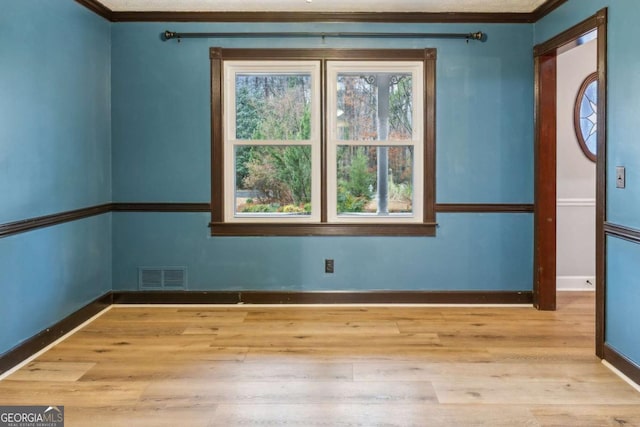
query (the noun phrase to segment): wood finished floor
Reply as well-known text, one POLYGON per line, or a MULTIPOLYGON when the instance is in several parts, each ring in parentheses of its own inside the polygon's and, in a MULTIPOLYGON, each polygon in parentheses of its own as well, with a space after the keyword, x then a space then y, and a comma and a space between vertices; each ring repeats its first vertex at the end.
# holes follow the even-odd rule
POLYGON ((640 394, 602 365, 594 355, 593 294, 569 293, 560 296, 558 312, 538 312, 531 308, 304 307, 116 307, 0 383, 0 405, 65 405, 66 426, 492 426, 640 426, 640 394))

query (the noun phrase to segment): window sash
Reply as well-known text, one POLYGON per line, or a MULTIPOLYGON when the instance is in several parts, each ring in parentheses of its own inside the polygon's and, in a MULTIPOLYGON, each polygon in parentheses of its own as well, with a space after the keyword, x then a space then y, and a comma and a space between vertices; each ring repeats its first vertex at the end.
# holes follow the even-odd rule
POLYGON ((320 122, 320 61, 225 61, 223 67, 223 76, 224 107, 223 111, 224 137, 224 204, 225 208, 224 217, 225 222, 260 222, 275 223, 320 222, 321 214, 321 157, 320 122), (312 209, 310 215, 292 215, 284 213, 250 214, 236 212, 236 185, 235 149, 239 146, 311 146, 312 159, 311 166, 311 203, 312 209), (236 138, 236 78, 237 74, 273 74, 277 75, 288 74, 307 74, 311 76, 311 131, 309 140, 245 140, 236 138))
POLYGON ((395 61, 391 62, 371 61, 327 61, 327 102, 326 106, 327 128, 327 221, 333 223, 422 223, 424 208, 424 119, 424 67, 422 61, 395 61), (413 146, 413 152, 413 201, 411 214, 389 214, 385 215, 369 214, 338 214, 338 207, 337 150, 338 146, 413 146), (338 85, 338 74, 343 73, 355 73, 363 74, 386 73, 411 73, 412 79, 412 138, 408 140, 344 140, 338 139, 337 131, 338 85))

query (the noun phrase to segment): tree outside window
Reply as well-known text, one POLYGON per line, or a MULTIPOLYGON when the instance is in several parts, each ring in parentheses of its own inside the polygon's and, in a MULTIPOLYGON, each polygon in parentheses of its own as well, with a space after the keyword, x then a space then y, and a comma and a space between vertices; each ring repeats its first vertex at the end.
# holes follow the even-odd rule
POLYGON ((434 194, 435 114, 435 50, 352 50, 354 60, 344 60, 347 52, 329 50, 253 50, 212 48, 212 235, 297 235, 302 234, 333 235, 338 234, 433 235, 435 230, 434 194))

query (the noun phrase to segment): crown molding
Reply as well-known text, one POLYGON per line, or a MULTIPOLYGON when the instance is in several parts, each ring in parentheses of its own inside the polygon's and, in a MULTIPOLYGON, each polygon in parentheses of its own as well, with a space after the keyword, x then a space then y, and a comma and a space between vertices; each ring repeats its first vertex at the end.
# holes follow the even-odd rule
POLYGON ((95 13, 107 20, 113 22, 112 18, 113 12, 109 8, 105 6, 97 0, 74 0, 78 3, 95 13))
POLYGON ((536 22, 543 18, 562 5, 569 0, 547 0, 547 1, 534 10, 531 15, 533 16, 532 22, 536 22))
POLYGON ((114 22, 223 22, 227 23, 242 22, 256 23, 263 22, 278 22, 283 23, 306 22, 328 22, 332 23, 347 22, 392 23, 526 23, 531 22, 532 14, 526 13, 430 13, 408 12, 271 12, 113 12, 112 17, 114 22))
POLYGON ((459 13, 451 12, 439 13, 417 12, 195 12, 133 11, 112 11, 97 0, 74 0, 80 4, 111 22, 255 22, 359 22, 382 23, 532 23, 546 16, 568 0, 548 0, 531 13, 459 13))

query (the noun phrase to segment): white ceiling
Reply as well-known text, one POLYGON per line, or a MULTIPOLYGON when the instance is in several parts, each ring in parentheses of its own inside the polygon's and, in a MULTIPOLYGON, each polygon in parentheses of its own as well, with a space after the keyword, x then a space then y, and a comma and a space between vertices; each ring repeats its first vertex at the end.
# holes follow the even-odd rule
POLYGON ((100 0, 101 3, 113 11, 170 11, 174 12, 185 11, 236 12, 244 11, 263 12, 277 12, 281 11, 300 12, 425 12, 429 13, 446 12, 482 12, 495 13, 504 12, 527 13, 532 12, 547 0, 351 0, 347 1, 343 0, 100 0))

